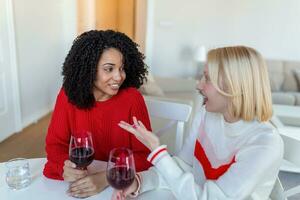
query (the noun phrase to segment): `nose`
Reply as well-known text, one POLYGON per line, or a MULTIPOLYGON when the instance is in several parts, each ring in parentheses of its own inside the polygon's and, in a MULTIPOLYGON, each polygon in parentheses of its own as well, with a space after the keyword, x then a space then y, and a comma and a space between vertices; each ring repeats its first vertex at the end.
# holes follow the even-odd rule
POLYGON ((204 88, 204 81, 205 83, 204 77, 201 77, 200 80, 197 80, 196 88, 200 91, 204 88))
POLYGON ((113 76, 113 79, 116 81, 120 81, 121 79, 121 75, 120 71, 117 71, 117 69, 113 76))

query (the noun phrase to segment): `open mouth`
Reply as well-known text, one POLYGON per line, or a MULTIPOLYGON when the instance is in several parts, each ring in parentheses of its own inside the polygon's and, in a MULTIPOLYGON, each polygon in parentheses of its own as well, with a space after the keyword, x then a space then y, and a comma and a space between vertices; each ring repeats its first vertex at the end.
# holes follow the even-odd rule
POLYGON ((203 101, 202 105, 206 105, 206 104, 208 100, 209 99, 205 96, 203 96, 203 101))
POLYGON ((118 90, 120 88, 120 84, 114 83, 116 84, 110 84, 110 87, 114 90, 118 90))

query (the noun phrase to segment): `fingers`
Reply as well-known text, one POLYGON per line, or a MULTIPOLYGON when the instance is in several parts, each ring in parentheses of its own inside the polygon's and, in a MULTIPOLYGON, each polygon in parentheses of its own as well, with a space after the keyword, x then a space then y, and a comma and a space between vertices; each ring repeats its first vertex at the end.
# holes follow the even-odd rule
POLYGON ((114 190, 113 194, 112 195, 112 200, 125 200, 126 199, 122 191, 123 190, 114 190))
POLYGON ((122 128, 131 133, 135 135, 136 133, 135 127, 134 129, 130 124, 129 124, 123 121, 121 121, 118 125, 122 128))
POLYGON ((133 122, 135 126, 139 126, 139 124, 137 119, 134 115, 133 118, 133 122))
POLYGON ((137 135, 141 135, 147 132, 148 131, 145 127, 142 122, 137 120, 136 117, 133 117, 133 125, 131 125, 123 121, 120 121, 120 123, 118 125, 122 128, 133 134, 137 136, 137 135))
POLYGON ((71 196, 73 196, 79 198, 84 198, 93 195, 97 193, 97 189, 95 185, 91 184, 90 180, 89 182, 89 177, 85 177, 71 184, 69 190, 66 192, 71 196))
POLYGON ((136 126, 136 128, 133 127, 125 122, 121 121, 118 125, 122 128, 133 134, 133 135, 141 141, 143 140, 143 130, 144 132, 143 128, 142 130, 140 126, 136 126))
POLYGON ((72 182, 82 178, 86 176, 87 176, 87 170, 82 170, 76 169, 76 165, 69 160, 67 160, 64 162, 63 173, 63 177, 65 181, 72 182))
POLYGON ((83 191, 76 193, 72 193, 69 195, 77 198, 84 198, 92 196, 98 193, 95 191, 88 191, 82 192, 83 191))
POLYGON ((103 172, 99 172, 94 174, 89 175, 70 184, 69 190, 66 192, 71 196, 82 198, 90 196, 100 192, 101 191, 105 189, 106 186, 107 188, 107 183, 106 178, 105 180, 106 174, 104 170, 103 172))
POLYGON ((70 185, 69 190, 76 191, 74 190, 82 189, 86 187, 85 185, 89 182, 89 177, 85 177, 85 178, 80 179, 75 182, 71 184, 70 185))
POLYGON ((66 166, 72 168, 76 168, 76 164, 72 162, 69 160, 65 160, 64 162, 64 166, 66 166))
POLYGON ((140 126, 144 128, 145 130, 146 128, 143 123, 139 120, 138 122, 140 126))

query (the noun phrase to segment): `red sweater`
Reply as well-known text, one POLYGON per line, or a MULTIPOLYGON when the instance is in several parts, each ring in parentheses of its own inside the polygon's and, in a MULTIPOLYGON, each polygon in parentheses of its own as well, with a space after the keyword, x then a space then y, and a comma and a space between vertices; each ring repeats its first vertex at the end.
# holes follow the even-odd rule
POLYGON ((140 171, 148 169, 151 165, 146 159, 150 151, 131 134, 119 127, 118 123, 122 120, 132 124, 132 117, 135 116, 144 123, 147 129, 151 129, 147 109, 143 98, 139 92, 134 88, 128 88, 126 89, 121 89, 118 94, 106 101, 102 102, 96 102, 96 105, 92 109, 88 110, 79 109, 74 105, 70 103, 63 89, 61 89, 58 95, 50 124, 48 130, 46 141, 47 162, 43 172, 46 177, 56 179, 62 180, 63 166, 65 160, 69 159, 68 153, 70 137, 72 133, 86 130, 92 133, 96 161, 97 160, 107 161, 111 149, 118 147, 126 147, 132 149, 135 160, 136 170, 140 171))

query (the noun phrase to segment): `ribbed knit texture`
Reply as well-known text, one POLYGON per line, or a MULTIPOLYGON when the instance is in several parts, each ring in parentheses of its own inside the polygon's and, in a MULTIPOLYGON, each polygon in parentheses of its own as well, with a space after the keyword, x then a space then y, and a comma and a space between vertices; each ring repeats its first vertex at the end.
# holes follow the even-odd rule
POLYGON ((139 92, 134 88, 127 88, 119 91, 118 94, 106 101, 102 102, 96 102, 96 105, 90 110, 85 110, 79 109, 74 105, 68 102, 68 99, 63 89, 61 89, 58 95, 50 124, 48 130, 46 141, 47 162, 44 169, 44 175, 49 178, 58 179, 62 180, 63 166, 65 160, 69 159, 68 153, 69 147, 70 136, 79 132, 86 131, 90 131, 92 134, 96 160, 108 161, 109 153, 111 149, 118 147, 126 147, 132 149, 135 160, 136 170, 140 171, 148 169, 151 165, 146 159, 150 151, 131 134, 119 127, 118 123, 122 120, 132 124, 132 117, 135 116, 144 123, 147 129, 151 130, 150 122, 146 106, 143 98, 139 92))

